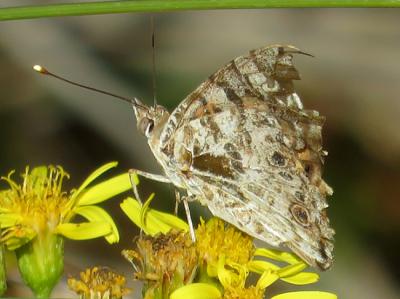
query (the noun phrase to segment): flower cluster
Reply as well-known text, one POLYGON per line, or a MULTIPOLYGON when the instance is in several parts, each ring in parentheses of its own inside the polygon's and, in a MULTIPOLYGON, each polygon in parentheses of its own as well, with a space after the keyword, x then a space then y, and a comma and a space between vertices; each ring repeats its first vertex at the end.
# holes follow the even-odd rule
MULTIPOLYGON (((123 256, 133 265, 135 271, 134 278, 143 282, 143 298, 148 299, 261 299, 268 295, 267 288, 278 280, 297 285, 315 283, 319 278, 318 274, 302 271, 308 266, 294 254, 277 250, 255 247, 252 238, 231 225, 217 218, 212 218, 207 221, 201 219, 197 229, 193 232, 187 223, 176 216, 149 208, 154 195, 153 193, 143 205, 140 200, 129 197, 120 204, 122 210, 142 231, 136 242, 136 248, 122 251, 123 256), (193 233, 196 240, 192 240, 193 233)), ((44 166, 25 170, 21 185, 12 179, 13 172, 1 179, 8 183, 8 188, 0 191, 0 293, 5 291, 3 248, 14 251, 23 280, 33 291, 37 298, 48 298, 63 272, 64 258, 64 237, 79 240, 103 237, 111 244, 119 241, 119 234, 116 226, 110 215, 96 204, 106 200, 133 187, 137 195, 136 186, 140 180, 128 172, 93 185, 96 179, 117 164, 113 162, 102 166, 91 174, 79 188, 67 192, 62 189, 63 181, 70 176, 60 167, 44 166), (86 221, 77 223, 73 222, 76 215, 82 216, 86 221)), ((84 299, 120 299, 130 291, 125 286, 125 277, 105 267, 92 267, 80 273, 80 280, 72 278, 68 280, 69 287, 84 299)), ((333 299, 337 296, 331 293, 314 291, 285 293, 272 297, 272 299, 333 299)))
POLYGON ((126 281, 125 277, 117 273, 106 267, 92 267, 94 268, 89 268, 84 271, 80 273, 80 280, 73 278, 68 278, 68 285, 75 293, 79 294, 80 298, 89 299, 117 299, 121 298, 125 295, 130 293, 130 289, 125 287, 126 281))
MULTIPOLYGON (((314 283, 319 279, 318 274, 310 272, 302 272, 308 266, 299 258, 291 253, 263 248, 256 248, 253 244, 253 239, 241 231, 217 218, 212 218, 206 222, 201 219, 198 227, 195 232, 196 238, 195 243, 191 240, 187 225, 182 225, 182 220, 173 215, 163 213, 149 208, 149 202, 154 196, 153 194, 143 206, 138 202, 131 198, 121 204, 130 219, 144 231, 152 234, 142 236, 137 240, 135 250, 123 250, 123 255, 133 264, 135 271, 135 278, 144 282, 143 297, 147 299, 159 299, 163 298, 180 299, 191 298, 214 299, 220 298, 227 299, 261 299, 265 296, 267 287, 279 279, 292 284, 299 285, 314 283), (255 284, 251 284, 249 277, 259 275, 255 284)), ((294 299, 304 298, 311 299, 335 299, 336 295, 325 292, 293 292, 274 296, 273 299, 289 298, 294 299)))
POLYGON ((13 172, 1 179, 8 184, 8 188, 0 191, 0 247, 4 246, 9 250, 15 252, 21 276, 25 282, 39 298, 48 298, 50 293, 62 274, 64 262, 64 237, 71 239, 80 240, 103 237, 110 243, 118 242, 119 234, 114 221, 106 211, 95 205, 131 188, 131 184, 127 173, 109 179, 92 186, 93 181, 110 169, 116 166, 116 161, 100 167, 89 176, 78 189, 67 192, 63 190, 63 181, 70 176, 61 167, 47 166, 36 167, 31 170, 27 167, 22 177, 22 184, 18 183, 12 179, 13 172), (78 223, 71 222, 77 214, 84 217, 87 221, 78 223))

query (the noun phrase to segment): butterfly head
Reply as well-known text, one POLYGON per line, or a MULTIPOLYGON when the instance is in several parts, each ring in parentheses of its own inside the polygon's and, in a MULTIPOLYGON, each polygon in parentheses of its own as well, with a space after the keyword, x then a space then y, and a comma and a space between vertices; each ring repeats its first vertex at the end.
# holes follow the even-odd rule
POLYGON ((147 137, 149 139, 155 136, 160 134, 163 127, 169 116, 168 111, 164 107, 159 105, 153 106, 147 106, 135 98, 134 100, 133 107, 136 117, 137 123, 137 127, 140 133, 147 137))

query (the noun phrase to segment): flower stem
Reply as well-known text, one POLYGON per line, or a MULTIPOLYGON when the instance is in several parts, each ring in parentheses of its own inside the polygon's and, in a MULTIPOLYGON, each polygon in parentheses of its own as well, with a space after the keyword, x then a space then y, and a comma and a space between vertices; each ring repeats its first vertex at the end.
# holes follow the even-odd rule
POLYGON ((7 289, 6 278, 5 258, 4 253, 4 247, 1 243, 0 248, 0 296, 2 296, 6 290, 7 289))
POLYGON ((201 0, 127 0, 125 1, 87 2, 75 3, 65 3, 46 5, 37 5, 13 7, 4 8, 0 9, 0 20, 7 20, 28 19, 50 17, 87 15, 138 12, 166 12, 171 11, 194 10, 229 9, 284 8, 333 7, 400 7, 400 0, 301 0, 201 0))
POLYGON ((54 234, 49 234, 47 235, 38 235, 30 242, 16 250, 18 265, 21 275, 25 283, 34 293, 36 298, 49 298, 54 287, 57 283, 63 272, 64 260, 64 241, 62 237, 54 234))

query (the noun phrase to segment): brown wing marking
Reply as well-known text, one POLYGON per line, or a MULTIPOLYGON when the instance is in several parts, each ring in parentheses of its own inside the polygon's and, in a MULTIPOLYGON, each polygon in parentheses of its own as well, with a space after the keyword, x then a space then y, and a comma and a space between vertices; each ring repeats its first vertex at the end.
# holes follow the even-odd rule
POLYGON ((262 96, 263 100, 270 101, 279 100, 278 104, 285 105, 292 107, 301 108, 301 103, 299 98, 293 91, 292 80, 299 78, 297 71, 294 67, 292 61, 292 54, 307 54, 291 46, 273 45, 251 51, 249 55, 236 58, 212 75, 195 90, 185 98, 173 112, 165 128, 167 128, 160 137, 160 143, 162 148, 166 144, 177 127, 181 125, 182 121, 193 118, 196 114, 202 116, 198 112, 201 107, 208 105, 213 105, 217 107, 225 102, 223 97, 215 96, 213 92, 220 86, 234 90, 237 95, 242 96, 254 96, 258 97, 262 96), (209 98, 211 93, 214 98, 209 98), (285 74, 290 77, 284 77, 285 74))
MULTIPOLYGON (((259 194, 254 194, 251 190, 239 185, 234 181, 222 179, 215 180, 213 176, 203 172, 195 172, 192 177, 196 184, 202 186, 201 192, 213 214, 224 219, 231 219, 231 223, 247 233, 274 246, 286 245, 311 265, 325 270, 331 266, 333 258, 332 254, 333 248, 332 239, 332 231, 329 227, 329 220, 319 211, 319 217, 315 217, 316 211, 309 211, 302 205, 298 203, 289 206, 287 211, 291 211, 291 214, 283 212, 282 205, 279 209, 274 206, 274 203, 259 197, 259 194), (256 199, 264 204, 254 205, 250 204, 258 201, 256 199), (223 202, 217 201, 216 198, 224 198, 223 202), (327 227, 322 230, 321 227, 327 227)), ((268 195, 269 190, 261 186, 262 190, 268 195)), ((265 194, 264 198, 269 198, 265 194)))

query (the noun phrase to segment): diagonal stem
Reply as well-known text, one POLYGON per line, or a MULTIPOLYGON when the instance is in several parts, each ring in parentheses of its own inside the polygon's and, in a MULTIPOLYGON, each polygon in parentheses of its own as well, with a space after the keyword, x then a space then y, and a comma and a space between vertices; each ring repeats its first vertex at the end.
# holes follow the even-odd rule
POLYGON ((65 3, 46 5, 37 5, 0 8, 0 20, 11 20, 41 18, 50 17, 71 16, 122 13, 139 12, 161 12, 191 10, 233 9, 289 8, 299 8, 320 7, 324 8, 335 7, 400 7, 400 0, 128 0, 124 1, 85 2, 77 3, 65 3))

